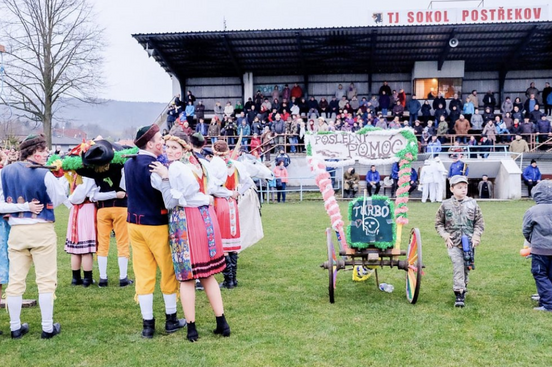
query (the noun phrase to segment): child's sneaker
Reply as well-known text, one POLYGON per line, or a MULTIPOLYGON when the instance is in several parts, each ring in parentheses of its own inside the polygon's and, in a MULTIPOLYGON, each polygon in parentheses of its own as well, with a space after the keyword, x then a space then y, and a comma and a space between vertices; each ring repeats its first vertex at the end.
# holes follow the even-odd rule
POLYGON ((459 292, 455 292, 456 298, 454 306, 456 307, 460 307, 461 308, 465 306, 465 300, 464 293, 459 292))

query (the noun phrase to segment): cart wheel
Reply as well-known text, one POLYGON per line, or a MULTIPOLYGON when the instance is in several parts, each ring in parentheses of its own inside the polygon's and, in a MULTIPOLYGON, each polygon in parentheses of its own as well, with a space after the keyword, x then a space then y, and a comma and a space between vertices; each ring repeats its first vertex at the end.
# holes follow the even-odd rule
POLYGON ((327 237, 328 259, 329 286, 329 297, 330 303, 334 303, 334 292, 336 285, 336 277, 338 269, 337 266, 337 260, 334 245, 332 239, 332 233, 329 228, 327 231, 327 237))
POLYGON ((423 268, 422 257, 422 242, 419 229, 417 228, 412 228, 407 254, 408 267, 406 277, 406 297, 411 304, 415 304, 417 301, 420 289, 423 268))

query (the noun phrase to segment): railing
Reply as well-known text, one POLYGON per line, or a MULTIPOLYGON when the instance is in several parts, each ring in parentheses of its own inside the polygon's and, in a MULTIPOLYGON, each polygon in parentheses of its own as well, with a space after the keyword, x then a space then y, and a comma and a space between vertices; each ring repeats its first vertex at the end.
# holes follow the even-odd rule
MULTIPOLYGON (((314 185, 307 185, 302 182, 305 180, 314 180, 314 176, 302 176, 298 177, 292 176, 287 179, 295 180, 299 180, 299 185, 293 186, 286 186, 286 190, 277 190, 276 187, 270 187, 268 182, 264 185, 258 185, 258 191, 260 198, 261 203, 265 203, 265 195, 266 197, 266 202, 270 203, 271 199, 269 197, 277 196, 278 192, 292 193, 299 192, 299 200, 303 202, 304 196, 302 195, 306 192, 320 192, 319 188, 314 185)), ((341 181, 335 180, 334 189, 335 191, 342 190, 341 181)))

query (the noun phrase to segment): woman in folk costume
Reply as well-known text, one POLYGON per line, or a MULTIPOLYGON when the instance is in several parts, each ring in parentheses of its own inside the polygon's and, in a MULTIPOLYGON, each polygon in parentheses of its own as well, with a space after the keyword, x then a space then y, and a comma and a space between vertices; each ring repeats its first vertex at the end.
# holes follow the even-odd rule
POLYGON ((238 283, 236 278, 237 270, 238 253, 242 248, 238 206, 237 199, 245 193, 252 185, 252 181, 244 166, 239 162, 230 159, 230 152, 226 141, 217 141, 213 146, 215 156, 210 163, 213 184, 210 189, 210 193, 215 197, 215 209, 221 230, 223 248, 225 253, 226 268, 223 273, 224 279, 220 286, 229 289, 234 288, 238 283))
POLYGON ((188 323, 187 330, 187 339, 192 342, 197 341, 198 335, 195 324, 195 280, 199 279, 202 284, 215 314, 217 326, 213 333, 220 334, 226 337, 230 335, 230 328, 225 319, 221 292, 214 275, 224 270, 225 262, 219 226, 212 203, 212 197, 207 194, 209 182, 207 170, 193 152, 187 136, 181 132, 174 135, 165 136, 166 144, 166 152, 169 162, 168 168, 156 161, 151 165, 153 174, 157 174, 165 181, 169 180, 170 190, 163 190, 163 198, 165 205, 169 210, 169 234, 172 256, 176 278, 180 283, 180 295, 184 313, 188 323))
MULTIPOLYGON (((96 253, 97 240, 96 235, 96 205, 89 200, 88 196, 96 187, 94 180, 79 175, 74 171, 70 171, 65 175, 70 185, 70 193, 69 200, 72 205, 69 215, 65 245, 65 251, 71 255, 72 285, 76 286, 81 285, 88 287, 94 283, 92 274, 93 270, 93 254, 96 253), (81 266, 84 273, 84 280, 81 276, 81 266)), ((70 156, 78 156, 89 148, 90 144, 82 143, 70 152, 70 156)))

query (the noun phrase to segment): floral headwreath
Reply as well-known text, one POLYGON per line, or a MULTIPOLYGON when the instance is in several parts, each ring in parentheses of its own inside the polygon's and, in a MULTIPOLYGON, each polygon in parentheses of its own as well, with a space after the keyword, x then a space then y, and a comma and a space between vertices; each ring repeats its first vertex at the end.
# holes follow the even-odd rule
POLYGON ((178 143, 183 147, 185 151, 192 151, 192 146, 184 140, 174 135, 165 135, 164 138, 166 141, 169 140, 174 141, 178 143))

